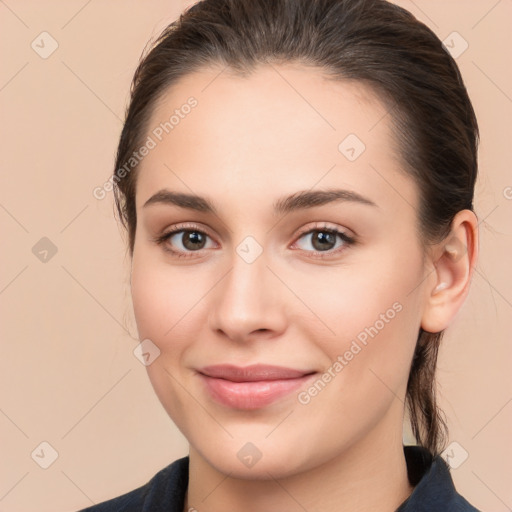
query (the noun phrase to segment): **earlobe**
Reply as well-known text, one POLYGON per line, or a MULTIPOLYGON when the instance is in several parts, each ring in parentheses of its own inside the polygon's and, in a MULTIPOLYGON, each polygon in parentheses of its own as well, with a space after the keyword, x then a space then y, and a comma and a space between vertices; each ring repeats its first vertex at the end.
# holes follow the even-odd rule
POLYGON ((477 259, 478 251, 478 223, 474 212, 467 210, 461 210, 453 219, 450 235, 438 245, 432 252, 432 266, 430 278, 425 281, 426 285, 425 292, 426 298, 421 325, 424 331, 436 333, 444 330, 453 320, 468 294, 471 279, 477 259))

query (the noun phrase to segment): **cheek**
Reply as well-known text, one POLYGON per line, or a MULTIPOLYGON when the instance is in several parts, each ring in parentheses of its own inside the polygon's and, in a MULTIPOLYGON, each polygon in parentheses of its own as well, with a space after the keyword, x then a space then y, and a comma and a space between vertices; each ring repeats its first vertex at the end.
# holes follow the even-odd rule
POLYGON ((165 340, 173 338, 174 330, 179 330, 180 322, 187 322, 187 315, 193 314, 192 308, 199 306, 200 300, 207 290, 203 290, 204 282, 196 278, 179 267, 172 268, 159 262, 140 251, 139 255, 135 252, 132 264, 131 283, 131 292, 136 321, 140 338, 151 338, 157 345, 165 340))
POLYGON ((297 294, 306 297, 308 305, 326 328, 322 343, 324 350, 330 357, 331 361, 348 351, 346 359, 360 360, 380 366, 400 367, 403 362, 408 367, 408 360, 412 355, 421 319, 421 304, 420 287, 423 271, 421 253, 412 247, 401 253, 391 244, 372 249, 372 254, 358 255, 357 265, 336 269, 330 269, 321 280, 318 275, 300 279, 303 287, 296 289, 297 294))
POLYGON ((185 272, 159 263, 149 254, 140 249, 134 251, 131 278, 131 292, 135 317, 140 340, 149 339, 160 349, 159 356, 145 369, 156 394, 164 408, 179 428, 187 432, 190 428, 187 423, 191 410, 194 406, 180 384, 184 381, 183 362, 187 350, 191 344, 191 340, 198 337, 194 331, 200 323, 193 321, 194 315, 201 306, 200 299, 205 292, 192 285, 185 272))
POLYGON ((177 299, 171 295, 176 293, 176 288, 170 288, 167 284, 166 280, 161 278, 157 273, 148 266, 134 265, 132 270, 131 287, 132 298, 135 317, 140 339, 150 338, 154 342, 164 336, 165 332, 171 328, 174 322, 169 313, 173 310, 171 306, 177 299))
POLYGON ((329 309, 322 310, 327 314, 326 320, 336 333, 336 337, 326 338, 321 343, 321 350, 326 355, 324 368, 320 379, 314 382, 297 397, 302 414, 297 414, 295 425, 288 425, 290 429, 295 428, 300 429, 300 421, 307 417, 308 429, 311 433, 312 443, 319 446, 319 456, 333 447, 322 439, 335 439, 338 447, 352 442, 370 432, 384 418, 389 418, 395 424, 386 423, 391 430, 400 428, 403 404, 417 332, 417 315, 415 305, 407 302, 385 286, 375 286, 369 294, 351 294, 348 300, 344 294, 333 306, 332 295, 329 309))
POLYGON ((325 398, 346 414, 353 415, 355 420, 362 415, 376 413, 362 410, 370 404, 376 408, 385 409, 395 397, 400 397, 404 394, 421 318, 421 301, 419 284, 421 280, 422 270, 420 258, 401 259, 390 252, 388 258, 383 251, 378 262, 374 261, 356 272, 345 271, 331 276, 328 287, 316 287, 314 293, 310 295, 323 322, 334 332, 324 338, 322 345, 323 352, 328 355, 329 365, 325 368, 333 377, 325 398))

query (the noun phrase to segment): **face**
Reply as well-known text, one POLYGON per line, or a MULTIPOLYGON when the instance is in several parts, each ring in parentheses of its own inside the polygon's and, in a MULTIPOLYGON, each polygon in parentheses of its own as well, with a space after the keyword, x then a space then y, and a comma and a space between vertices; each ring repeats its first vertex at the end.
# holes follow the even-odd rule
POLYGON ((141 341, 147 339, 156 357, 147 367, 149 378, 164 408, 202 459, 221 472, 244 478, 282 477, 317 467, 339 457, 374 452, 383 443, 402 442, 403 400, 425 299, 423 253, 417 233, 418 194, 415 183, 404 173, 395 149, 390 117, 382 103, 363 84, 325 80, 319 71, 283 64, 278 67, 261 67, 246 79, 213 68, 191 74, 170 89, 154 110, 147 131, 149 152, 140 162, 136 193, 137 225, 132 264, 131 284, 135 316, 141 341), (290 372, 260 368, 262 372, 210 367, 218 365, 271 365, 294 370, 290 372), (200 196, 195 201, 185 195, 200 196))

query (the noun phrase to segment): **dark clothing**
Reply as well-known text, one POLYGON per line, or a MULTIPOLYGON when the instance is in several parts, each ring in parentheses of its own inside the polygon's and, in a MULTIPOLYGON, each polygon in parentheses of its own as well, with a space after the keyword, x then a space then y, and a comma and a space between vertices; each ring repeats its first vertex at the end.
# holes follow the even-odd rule
MULTIPOLYGON (((417 446, 404 446, 409 481, 414 488, 413 492, 394 512, 480 512, 456 492, 447 463, 439 456, 433 459, 432 455, 424 448, 417 446)), ((146 484, 121 496, 81 510, 80 512, 183 512, 186 491, 188 484, 189 457, 187 456, 175 461, 160 471, 146 484)))

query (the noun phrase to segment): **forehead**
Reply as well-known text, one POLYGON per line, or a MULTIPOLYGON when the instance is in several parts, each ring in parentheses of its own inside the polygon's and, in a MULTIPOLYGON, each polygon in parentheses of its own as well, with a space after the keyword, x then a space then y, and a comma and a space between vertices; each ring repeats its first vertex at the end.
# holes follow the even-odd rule
POLYGON ((372 138, 391 136, 390 127, 384 118, 387 114, 386 108, 372 88, 360 81, 348 80, 334 80, 323 73, 319 68, 289 63, 278 65, 260 65, 251 72, 241 76, 229 68, 206 68, 184 76, 167 90, 154 107, 148 126, 148 131, 152 131, 176 113, 180 118, 173 121, 172 137, 177 138, 187 127, 178 129, 178 124, 200 126, 202 136, 221 134, 237 135, 236 142, 241 143, 244 135, 247 143, 247 135, 259 142, 296 142, 300 136, 312 137, 316 131, 316 137, 341 136, 345 133, 358 133, 362 139, 369 139, 369 132, 380 126, 372 138), (188 109, 187 104, 193 98, 197 105, 192 109, 188 109), (244 125, 247 130, 241 134, 238 129, 244 125), (192 118, 186 123, 182 122, 188 117, 192 118))
POLYGON ((244 192, 260 197, 271 196, 273 191, 280 192, 311 188, 318 184, 322 186, 338 186, 342 184, 368 191, 373 186, 373 196, 379 195, 376 184, 383 193, 390 193, 389 186, 383 186, 383 179, 399 180, 398 186, 411 189, 403 192, 414 203, 414 191, 402 172, 390 116, 385 106, 371 88, 359 82, 328 79, 318 68, 288 64, 284 65, 262 65, 243 78, 224 68, 207 68, 185 76, 166 91, 153 110, 146 134, 154 141, 154 147, 140 164, 137 188, 137 205, 141 204, 159 188, 167 186, 186 191, 226 194, 244 192))

